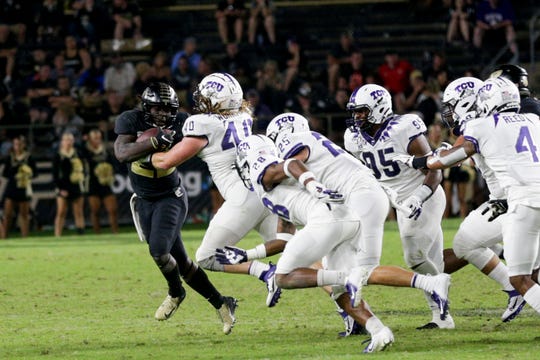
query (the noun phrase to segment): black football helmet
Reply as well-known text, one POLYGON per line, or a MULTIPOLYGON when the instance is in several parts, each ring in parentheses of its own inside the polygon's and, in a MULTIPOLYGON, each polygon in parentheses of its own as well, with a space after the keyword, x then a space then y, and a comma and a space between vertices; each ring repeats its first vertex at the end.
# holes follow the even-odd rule
POLYGON ((145 122, 154 127, 168 128, 172 125, 177 113, 179 106, 179 101, 176 93, 172 87, 165 83, 160 82, 150 84, 143 92, 141 96, 142 109, 144 113, 144 118, 145 122), (158 108, 152 111, 153 107, 158 108))
POLYGON ((507 64, 503 64, 499 65, 493 69, 489 77, 490 78, 499 77, 504 77, 510 80, 517 85, 520 93, 520 96, 525 97, 530 97, 530 91, 528 87, 528 75, 527 71, 523 68, 517 65, 507 64))

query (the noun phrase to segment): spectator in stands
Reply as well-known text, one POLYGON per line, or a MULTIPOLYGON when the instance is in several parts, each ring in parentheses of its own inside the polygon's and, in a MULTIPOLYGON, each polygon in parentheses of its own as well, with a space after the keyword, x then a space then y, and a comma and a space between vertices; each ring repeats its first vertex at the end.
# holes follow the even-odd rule
POLYGON ((85 180, 84 165, 75 147, 75 140, 73 134, 68 131, 62 134, 58 151, 55 154, 53 160, 53 179, 56 190, 56 214, 54 222, 54 236, 61 236, 64 228, 68 207, 70 204, 75 222, 75 226, 78 234, 84 234, 85 222, 83 208, 84 210, 84 184, 85 180))
POLYGON ((431 78, 436 79, 438 74, 442 71, 447 71, 448 78, 453 78, 452 71, 447 61, 447 57, 445 53, 441 51, 436 51, 429 54, 428 58, 428 63, 423 67, 422 72, 423 76, 425 80, 429 80, 431 78))
POLYGON ((63 5, 58 0, 44 0, 39 8, 35 22, 37 29, 37 43, 49 46, 53 46, 61 43, 64 33, 65 18, 63 5))
POLYGON ((38 117, 43 120, 47 118, 52 112, 49 102, 49 97, 53 95, 56 85, 55 81, 51 79, 51 67, 47 64, 40 66, 37 72, 34 76, 31 82, 26 94, 29 100, 30 110, 30 114, 34 110, 40 113, 38 117))
POLYGON ((426 84, 423 76, 421 71, 417 70, 413 70, 409 76, 410 85, 404 92, 402 98, 396 101, 396 112, 402 114, 414 110, 418 103, 421 95, 425 88, 426 84))
POLYGON ((293 83, 297 83, 307 79, 308 59, 303 50, 301 45, 297 39, 292 38, 287 41, 286 45, 287 49, 285 60, 283 91, 287 92, 291 87, 296 88, 293 83))
POLYGON ((178 59, 183 56, 186 56, 191 72, 197 72, 198 70, 199 64, 201 60, 201 55, 197 51, 197 42, 195 37, 187 37, 183 43, 183 49, 177 52, 173 55, 171 63, 171 68, 173 72, 178 63, 178 59))
POLYGON ((54 109, 64 106, 77 107, 78 105, 78 93, 76 88, 72 86, 71 82, 67 76, 59 76, 56 82, 56 86, 54 90, 52 95, 48 99, 50 107, 54 109))
POLYGON ((278 63, 274 60, 270 59, 265 61, 261 69, 257 71, 255 75, 257 80, 256 83, 256 88, 261 96, 262 101, 270 106, 270 107, 274 113, 282 112, 282 107, 284 102, 283 81, 283 76, 279 70, 278 63))
POLYGON ((75 145, 79 147, 82 145, 82 136, 84 128, 85 122, 83 118, 77 113, 77 108, 73 106, 67 105, 60 105, 53 114, 52 118, 52 122, 57 139, 61 139, 61 134, 68 132, 72 134, 74 138, 75 145))
POLYGON ((223 43, 226 44, 232 41, 239 43, 242 41, 244 21, 246 14, 246 10, 244 0, 220 0, 217 5, 217 9, 215 13, 219 35, 223 43), (232 34, 234 34, 234 39, 230 39, 232 34))
POLYGON ((253 125, 253 129, 255 133, 265 134, 268 123, 272 120, 275 115, 268 105, 262 102, 261 101, 259 93, 256 89, 249 89, 246 93, 246 99, 251 107, 253 116, 255 121, 253 125))
MULTIPOLYGON (((21 124, 21 118, 16 116, 16 114, 12 106, 12 96, 9 92, 8 88, 4 84, 0 83, 0 149, 4 147, 4 141, 9 143, 11 138, 19 134, 22 129, 9 129, 10 126, 19 125, 21 124)), ((0 158, 7 155, 5 151, 0 151, 0 158)), ((26 132, 26 129, 22 130, 26 132)))
POLYGON ((412 65, 405 59, 401 59, 396 50, 390 49, 386 51, 384 58, 384 63, 378 67, 378 74, 382 82, 382 84, 390 93, 396 106, 397 111, 404 109, 400 102, 403 98, 403 95, 409 86, 410 80, 409 78, 411 73, 414 69, 412 65))
POLYGON ((103 36, 101 29, 108 26, 107 25, 111 20, 106 8, 102 5, 100 1, 96 2, 95 0, 76 0, 71 3, 72 8, 75 12, 70 30, 70 34, 75 36, 78 42, 82 43, 90 52, 94 53, 101 50, 100 42, 103 36))
POLYGON ((458 44, 460 40, 468 44, 470 43, 470 37, 472 25, 475 19, 475 5, 473 0, 453 0, 449 11, 449 17, 450 17, 447 28, 446 43, 455 45, 458 44))
POLYGON ((328 130, 328 138, 338 145, 343 146, 343 136, 346 129, 346 119, 351 116, 346 106, 349 101, 350 93, 347 88, 342 87, 337 89, 332 100, 329 103, 326 109, 326 113, 328 113, 331 119, 330 126, 328 130))
POLYGON ((15 65, 15 58, 18 46, 17 41, 15 37, 10 31, 8 25, 4 24, 0 24, 0 78, 5 85, 9 86, 12 80, 13 73, 15 65))
POLYGON ((28 13, 29 9, 25 5, 22 0, 0 0, 0 24, 5 24, 9 26, 11 32, 15 34, 16 37, 19 44, 24 44, 26 40, 26 34, 28 26, 27 23, 29 20, 28 13))
POLYGON ((79 46, 75 37, 71 35, 67 35, 64 40, 64 47, 61 52, 64 56, 65 62, 65 67, 72 68, 77 77, 80 76, 92 66, 92 59, 90 54, 88 50, 83 46, 79 46))
POLYGON ((210 55, 207 54, 202 56, 197 69, 197 83, 205 77, 217 71, 218 71, 219 65, 214 57, 210 55))
POLYGON ((132 88, 136 79, 136 73, 134 65, 130 61, 125 61, 120 52, 116 52, 112 54, 110 64, 105 71, 104 76, 104 88, 107 93, 113 91, 124 97, 128 97, 132 95, 132 88))
POLYGON ((53 67, 51 70, 51 79, 56 81, 60 77, 67 77, 73 85, 77 80, 77 76, 73 68, 66 66, 64 54, 61 52, 54 55, 53 63, 53 67))
POLYGON ((473 43, 478 52, 482 49, 489 50, 493 49, 497 52, 501 46, 501 39, 506 39, 506 42, 512 54, 516 56, 518 52, 514 27, 515 17, 512 5, 509 0, 483 0, 478 3, 476 11, 476 25, 474 29, 473 43))
POLYGON ((164 51, 158 51, 154 56, 150 68, 150 75, 149 82, 163 82, 169 84, 171 83, 172 76, 171 73, 171 69, 169 65, 169 59, 167 53, 164 51))
POLYGON ((188 103, 188 99, 191 95, 192 91, 192 88, 196 82, 196 71, 192 70, 189 64, 188 57, 186 56, 179 56, 176 67, 173 68, 171 85, 176 91, 180 102, 180 106, 184 106, 188 103))
POLYGON ((114 25, 114 30, 112 47, 113 51, 118 51, 125 43, 124 37, 132 37, 135 42, 135 49, 141 49, 149 45, 150 41, 147 39, 143 39, 141 9, 136 1, 120 0, 113 0, 112 5, 111 12, 114 25))
POLYGON ((325 135, 327 134, 326 124, 319 118, 315 116, 317 110, 312 92, 311 84, 307 82, 303 82, 297 89, 297 92, 287 98, 284 108, 284 112, 292 112, 303 115, 308 120, 310 129, 325 135))
POLYGON ((220 66, 222 71, 230 74, 235 77, 242 87, 242 88, 246 88, 252 85, 251 75, 252 75, 248 58, 239 48, 239 44, 232 42, 225 45, 226 54, 224 58, 220 60, 220 66))
POLYGON ((4 234, 5 239, 13 223, 13 219, 16 206, 19 219, 18 223, 22 237, 26 237, 29 233, 30 215, 30 201, 32 197, 32 178, 37 177, 37 168, 34 160, 27 148, 24 136, 17 136, 12 139, 12 147, 8 156, 4 162, 4 167, 2 176, 7 179, 7 185, 4 194, 4 216, 3 220, 4 234))
MULTIPOLYGON (((352 51, 350 58, 350 63, 346 63, 340 66, 339 76, 340 80, 338 83, 339 85, 341 82, 342 77, 345 85, 349 92, 351 92, 365 84, 365 80, 368 70, 364 63, 364 59, 363 55, 361 51, 357 49, 352 51)), ((338 90, 340 87, 338 85, 338 90)))
POLYGON ((340 33, 339 43, 335 45, 327 55, 328 88, 329 92, 333 94, 337 87, 337 83, 342 66, 351 62, 351 55, 357 48, 354 42, 353 34, 348 31, 340 33))
POLYGON ((97 53, 92 56, 92 64, 90 68, 85 71, 80 75, 75 83, 77 87, 82 88, 80 87, 90 86, 97 89, 102 93, 104 92, 104 76, 106 68, 103 57, 97 53))
POLYGON ((116 135, 114 132, 114 127, 116 119, 121 113, 129 109, 129 107, 124 100, 124 97, 115 92, 109 92, 106 96, 106 100, 103 104, 100 112, 99 127, 102 132, 106 137, 108 141, 113 141, 116 139, 116 135))
MULTIPOLYGON (((248 23, 248 40, 249 44, 254 45, 256 41, 259 24, 263 24, 268 40, 270 44, 276 44, 275 19, 274 14, 275 8, 273 0, 252 0, 251 2, 250 15, 248 23)), ((257 41, 261 46, 264 42, 263 39, 257 41)))
POLYGON ((84 160, 88 172, 87 179, 88 183, 87 196, 90 212, 90 216, 94 233, 101 234, 100 213, 102 205, 108 214, 108 218, 112 233, 118 233, 117 199, 111 188, 114 181, 113 156, 108 150, 106 145, 103 141, 103 136, 100 130, 94 128, 88 132, 85 144, 82 149, 81 155, 84 160))
POLYGON ((427 127, 434 123, 440 117, 441 105, 441 98, 440 96, 441 90, 436 79, 429 78, 426 82, 423 90, 421 94, 418 99, 413 111, 415 113, 421 118, 427 127))

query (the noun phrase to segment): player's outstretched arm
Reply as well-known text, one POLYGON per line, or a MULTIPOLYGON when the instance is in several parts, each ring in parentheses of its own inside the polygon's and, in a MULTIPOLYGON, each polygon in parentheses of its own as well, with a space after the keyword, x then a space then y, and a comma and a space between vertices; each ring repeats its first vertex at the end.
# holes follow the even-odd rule
POLYGON ((175 145, 167 152, 160 152, 152 154, 151 162, 154 167, 158 169, 167 169, 178 166, 184 162, 195 156, 208 144, 208 140, 204 137, 185 136, 180 142, 175 145))
POLYGON ((466 139, 463 144, 458 146, 455 146, 448 150, 443 150, 437 155, 433 155, 418 157, 407 155, 398 155, 393 158, 394 161, 399 161, 412 168, 419 169, 445 169, 456 165, 468 158, 476 152, 475 145, 466 139))

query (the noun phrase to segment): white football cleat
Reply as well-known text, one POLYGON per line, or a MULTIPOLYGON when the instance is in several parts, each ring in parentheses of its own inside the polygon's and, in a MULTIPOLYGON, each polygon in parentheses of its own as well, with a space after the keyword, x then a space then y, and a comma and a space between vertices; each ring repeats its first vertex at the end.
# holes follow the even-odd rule
POLYGON ((422 326, 415 328, 418 330, 441 329, 454 329, 455 325, 454 321, 452 317, 449 313, 447 313, 444 321, 437 318, 435 318, 430 322, 422 326))
POLYGON ((383 351, 394 342, 394 337, 392 331, 388 327, 384 327, 372 336, 370 342, 363 351, 363 353, 371 353, 376 352, 383 351))
POLYGON ((449 305, 448 297, 450 282, 450 275, 445 273, 441 273, 432 277, 434 284, 433 290, 431 294, 431 298, 436 302, 439 308, 440 312, 440 319, 444 321, 448 313, 449 305))
POLYGON ((507 307, 503 314, 501 318, 503 322, 508 322, 512 320, 519 315, 526 302, 522 295, 516 290, 510 291, 505 291, 509 297, 507 307))
POLYGON ((184 299, 186 295, 184 291, 183 296, 177 297, 171 297, 169 294, 166 298, 156 311, 155 314, 155 318, 160 321, 166 320, 170 318, 174 314, 178 308, 180 304, 184 299))
POLYGON ((350 273, 346 280, 346 284, 345 286, 350 296, 351 300, 351 307, 358 307, 361 302, 362 298, 361 296, 363 284, 366 282, 369 275, 369 272, 363 267, 355 267, 350 273))

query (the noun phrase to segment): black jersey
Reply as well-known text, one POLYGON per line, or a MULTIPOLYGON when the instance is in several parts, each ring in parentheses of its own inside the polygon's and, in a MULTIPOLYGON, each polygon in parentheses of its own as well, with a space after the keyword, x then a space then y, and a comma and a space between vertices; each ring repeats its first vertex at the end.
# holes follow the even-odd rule
MULTIPOLYGON (((128 166, 128 171, 130 180, 135 193, 140 197, 150 199, 163 197, 174 193, 175 189, 180 185, 180 179, 176 168, 172 168, 164 170, 160 169, 149 169, 142 164, 143 158, 131 162, 128 166)), ((123 112, 117 119, 115 123, 115 133, 118 135, 131 135, 136 136, 153 126, 144 121, 144 112, 138 109, 134 109, 123 112)), ((182 112, 178 112, 175 119, 169 129, 176 132, 175 143, 181 140, 182 129, 183 123, 189 114, 182 112)))
POLYGON ((521 113, 532 113, 537 115, 540 116, 540 100, 537 99, 533 97, 526 97, 521 100, 520 114, 521 113))

